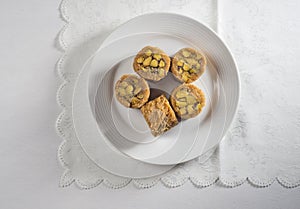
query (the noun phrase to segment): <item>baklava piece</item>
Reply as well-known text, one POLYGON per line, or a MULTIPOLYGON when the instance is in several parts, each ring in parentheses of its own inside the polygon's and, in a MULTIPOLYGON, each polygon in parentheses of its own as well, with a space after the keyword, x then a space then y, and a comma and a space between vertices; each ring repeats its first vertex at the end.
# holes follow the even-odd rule
POLYGON ((170 67, 170 61, 171 63, 169 56, 165 54, 162 50, 156 47, 146 46, 139 52, 138 53, 134 59, 133 67, 135 72, 136 72, 142 77, 148 80, 157 81, 158 81, 166 77, 170 67))
POLYGON ((205 105, 205 96, 203 92, 198 88, 195 86, 191 84, 182 84, 173 90, 170 100, 171 100, 171 104, 178 117, 182 118, 183 119, 188 119, 197 116, 205 105))
POLYGON ((157 136, 162 134, 178 124, 178 121, 174 112, 170 105, 168 100, 167 99, 163 94, 155 99, 145 104, 141 109, 141 111, 151 131, 152 135, 157 136))
POLYGON ((117 82, 115 86, 115 94, 117 99, 120 103, 126 107, 135 108, 139 108, 145 104, 148 100, 150 95, 150 90, 146 80, 135 75, 123 75, 117 82))
POLYGON ((177 52, 172 60, 172 65, 171 69, 173 74, 180 82, 185 83, 189 83, 193 82, 199 78, 204 72, 206 67, 206 59, 204 55, 198 51, 194 49, 190 48, 183 48, 177 52))

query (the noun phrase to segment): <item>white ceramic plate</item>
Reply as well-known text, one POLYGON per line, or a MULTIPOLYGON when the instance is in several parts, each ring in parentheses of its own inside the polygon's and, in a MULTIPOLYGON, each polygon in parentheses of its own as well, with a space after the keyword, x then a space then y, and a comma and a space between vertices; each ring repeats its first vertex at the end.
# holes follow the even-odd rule
MULTIPOLYGON (((208 98, 208 104, 200 116, 192 120, 186 121, 163 136, 158 139, 154 139, 150 134, 145 123, 142 119, 137 111, 125 110, 112 98, 109 111, 94 111, 95 105, 92 98, 97 91, 95 89, 89 92, 91 106, 94 116, 98 122, 100 132, 105 133, 105 140, 108 146, 112 149, 118 149, 130 156, 148 162, 158 164, 171 164, 186 161, 200 155, 212 147, 218 144, 231 122, 236 111, 239 95, 239 80, 236 66, 230 53, 222 41, 217 37, 215 33, 200 23, 187 17, 173 14, 148 14, 133 19, 116 29, 105 41, 103 47, 119 37, 130 36, 130 34, 143 34, 139 36, 144 38, 152 35, 157 37, 146 40, 143 44, 131 43, 131 48, 126 45, 126 49, 137 47, 135 52, 126 53, 122 54, 119 47, 116 51, 120 51, 119 60, 115 60, 109 64, 108 69, 113 68, 107 76, 111 87, 120 74, 131 72, 127 67, 131 61, 133 55, 143 46, 151 43, 161 47, 169 54, 175 53, 179 47, 190 46, 199 47, 207 54, 210 61, 207 73, 205 73, 197 84, 205 90, 208 98), (105 121, 113 121, 116 131, 111 131, 110 127, 101 125, 101 112, 112 112, 110 119, 105 121), (186 122, 198 125, 180 136, 180 132, 185 129, 183 126, 188 126, 186 122), (130 123, 130 127, 126 126, 129 118, 134 118, 135 123, 130 123), (178 140, 173 140, 174 135, 178 140), (222 88, 224 81, 226 85, 222 88), (229 105, 226 112, 226 105, 229 105), (153 34, 148 34, 150 30, 153 34), (198 133, 207 133, 202 135, 198 133), (135 137, 140 135, 144 137, 135 137), (145 22, 149 24, 141 24, 145 22), (214 125, 213 129, 210 125, 214 125)), ((177 84, 172 79, 172 77, 168 77, 168 85, 164 86, 168 93, 172 87, 177 84), (173 84, 169 85, 170 80, 173 84)), ((100 83, 101 77, 95 79, 91 76, 99 85, 109 86, 108 82, 100 83)), ((101 107, 101 100, 96 100, 96 107, 101 107)), ((97 72, 100 69, 95 65, 97 72)), ((112 91, 107 93, 112 96, 112 91)), ((96 98, 99 98, 99 90, 96 98)), ((115 54, 111 51, 109 55, 115 54)), ((98 156, 92 156, 93 159, 98 156)))

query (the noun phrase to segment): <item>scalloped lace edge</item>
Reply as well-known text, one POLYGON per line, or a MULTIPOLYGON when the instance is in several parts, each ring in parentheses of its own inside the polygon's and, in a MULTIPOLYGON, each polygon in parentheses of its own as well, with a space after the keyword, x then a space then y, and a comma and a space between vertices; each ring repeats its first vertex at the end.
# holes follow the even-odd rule
POLYGON ((64 33, 68 28, 70 24, 70 18, 67 11, 65 5, 68 0, 62 0, 59 8, 60 14, 62 19, 65 23, 61 29, 58 34, 58 45, 63 52, 61 57, 58 61, 56 67, 57 72, 62 82, 57 91, 56 96, 57 103, 62 109, 56 120, 55 127, 57 133, 63 140, 58 148, 57 155, 58 160, 64 170, 59 183, 59 187, 69 187, 74 181, 78 188, 83 189, 91 189, 103 183, 106 187, 114 189, 122 188, 128 185, 132 182, 138 188, 143 189, 150 188, 154 186, 159 182, 160 182, 167 187, 171 188, 175 188, 183 185, 189 181, 195 186, 200 188, 207 187, 215 184, 227 187, 236 187, 241 185, 247 182, 252 185, 256 187, 261 188, 267 187, 271 185, 276 181, 284 187, 289 188, 294 188, 300 186, 300 179, 296 182, 292 183, 283 178, 279 177, 270 178, 265 181, 261 181, 256 178, 248 177, 231 180, 227 179, 221 176, 214 178, 209 181, 202 181, 194 177, 185 176, 178 182, 173 182, 163 177, 159 177, 155 178, 149 183, 145 183, 137 179, 127 179, 120 183, 116 184, 112 183, 109 179, 100 178, 93 182, 88 184, 83 182, 79 179, 73 177, 71 170, 70 170, 66 161, 63 156, 64 149, 67 142, 67 140, 60 125, 64 115, 67 108, 63 101, 61 99, 61 93, 64 88, 69 84, 69 80, 66 75, 62 71, 62 65, 65 59, 66 55, 66 51, 68 48, 67 44, 64 40, 64 33))

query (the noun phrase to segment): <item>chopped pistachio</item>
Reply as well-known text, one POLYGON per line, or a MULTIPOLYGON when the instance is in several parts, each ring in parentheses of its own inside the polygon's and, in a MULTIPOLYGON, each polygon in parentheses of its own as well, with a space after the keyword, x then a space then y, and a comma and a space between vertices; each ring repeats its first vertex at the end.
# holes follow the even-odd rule
POLYGON ((197 70, 196 69, 192 69, 188 72, 193 73, 197 73, 197 70))
POLYGON ((194 104, 196 101, 195 97, 190 95, 189 95, 186 97, 187 99, 188 104, 194 104))
POLYGON ((139 101, 139 99, 135 97, 134 97, 131 99, 131 103, 134 105, 138 103, 139 101))
POLYGON ((133 86, 131 85, 130 85, 126 87, 126 92, 127 94, 131 94, 133 90, 133 86))
POLYGON ((159 66, 158 65, 158 61, 155 59, 153 59, 150 64, 150 66, 155 67, 159 66))
POLYGON ((143 64, 144 58, 142 56, 137 59, 137 63, 141 64, 142 62, 143 64))
POLYGON ((182 75, 182 80, 185 82, 187 82, 189 78, 185 75, 182 75))
POLYGON ((137 96, 137 98, 142 99, 144 96, 142 92, 140 92, 137 96))
POLYGON ((164 67, 165 65, 165 63, 162 59, 159 63, 159 67, 164 67))
POLYGON ((143 62, 144 67, 145 66, 149 66, 151 62, 152 58, 150 57, 146 58, 143 62))
POLYGON ((183 56, 185 57, 189 57, 191 53, 188 51, 184 50, 182 53, 183 56))
POLYGON ((124 82, 121 82, 120 86, 124 88, 128 86, 128 84, 125 80, 124 82))
POLYGON ((176 105, 181 108, 182 107, 188 106, 187 105, 187 103, 186 102, 176 101, 176 105))
POLYGON ((185 97, 189 94, 185 91, 178 91, 176 94, 176 98, 187 98, 185 97))
POLYGON ((145 51, 145 55, 148 56, 148 57, 152 55, 152 51, 149 49, 145 51))
POLYGON ((185 61, 181 60, 177 62, 178 67, 179 66, 183 66, 184 62, 185 61))
POLYGON ((160 54, 154 54, 153 56, 156 60, 160 60, 162 58, 160 54))
POLYGON ((183 70, 188 71, 190 68, 191 67, 187 64, 184 64, 183 69, 183 70))
POLYGON ((196 60, 192 58, 188 58, 187 61, 190 65, 196 65, 198 63, 197 60, 196 60))

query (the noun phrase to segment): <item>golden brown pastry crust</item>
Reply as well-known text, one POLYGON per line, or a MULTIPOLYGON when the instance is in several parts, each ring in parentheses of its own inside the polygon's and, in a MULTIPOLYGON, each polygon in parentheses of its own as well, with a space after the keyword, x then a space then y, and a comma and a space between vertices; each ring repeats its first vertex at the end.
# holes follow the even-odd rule
POLYGON ((207 63, 205 56, 203 54, 196 50, 191 48, 183 48, 177 52, 172 60, 172 66, 171 68, 172 72, 176 79, 177 79, 181 82, 185 83, 189 83, 193 82, 199 78, 204 72, 206 67, 206 63, 207 63))
POLYGON ((149 98, 150 94, 150 90, 148 84, 145 80, 145 79, 139 77, 135 75, 125 74, 127 75, 124 75, 119 79, 115 85, 115 94, 117 99, 120 103, 126 107, 137 108, 139 108, 147 102, 149 98))
POLYGON ((163 94, 155 99, 145 104, 141 109, 141 111, 153 135, 156 136, 160 135, 173 127, 178 124, 178 121, 174 112, 170 105, 168 100, 167 99, 163 94))
POLYGON ((170 63, 171 61, 168 55, 160 49, 156 47, 149 46, 145 46, 141 51, 140 50, 134 59, 133 65, 134 71, 147 80, 158 81, 166 77, 170 67, 170 63))
POLYGON ((205 96, 202 90, 191 84, 182 84, 173 90, 173 91, 170 98, 171 102, 171 104, 178 117, 182 118, 183 119, 188 119, 197 116, 205 105, 205 96))

